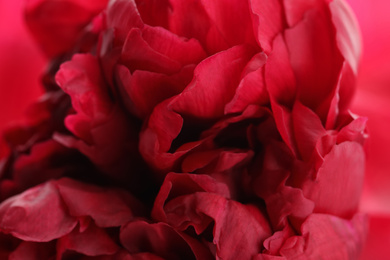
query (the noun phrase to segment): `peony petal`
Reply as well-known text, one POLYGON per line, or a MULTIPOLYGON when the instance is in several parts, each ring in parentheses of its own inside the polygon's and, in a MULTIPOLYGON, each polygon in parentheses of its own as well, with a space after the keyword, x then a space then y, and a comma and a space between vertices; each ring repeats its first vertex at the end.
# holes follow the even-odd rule
POLYGON ((181 64, 177 61, 173 60, 151 48, 151 46, 143 39, 141 30, 137 28, 132 28, 128 34, 123 47, 121 55, 121 63, 127 66, 131 71, 137 70, 146 70, 155 72, 160 73, 170 74, 177 73, 181 68, 181 64))
POLYGON ((196 67, 193 80, 182 93, 158 105, 150 116, 146 127, 142 130, 140 138, 140 150, 145 160, 158 169, 166 171, 170 171, 178 159, 186 152, 197 146, 201 141, 197 140, 202 128, 202 120, 206 126, 209 121, 223 116, 225 106, 232 98, 234 94, 242 72, 242 69, 249 60, 254 51, 249 46, 237 46, 225 51, 217 54, 203 61, 196 67), (187 134, 185 130, 186 125, 182 125, 188 122, 189 133, 184 142, 179 144, 178 147, 184 146, 179 150, 173 149, 173 140, 178 137, 181 132, 187 134), (225 77, 226 74, 232 75, 229 78, 225 77), (200 121, 200 124, 194 124, 193 122, 200 121), (195 138, 195 142, 191 142, 191 138, 195 138), (173 153, 169 152, 172 148, 173 153), (186 118, 189 120, 182 120, 186 118))
POLYGON ((165 172, 166 169, 171 169, 175 165, 177 160, 186 152, 185 150, 173 153, 167 152, 170 150, 172 142, 180 133, 183 123, 183 118, 169 109, 167 105, 170 100, 168 100, 160 104, 155 108, 148 121, 147 126, 140 134, 140 141, 139 148, 143 157, 151 166, 156 168, 165 172), (169 127, 164 127, 169 121, 169 127))
POLYGON ((89 216, 94 220, 97 226, 102 227, 113 227, 122 225, 132 219, 134 215, 130 207, 133 206, 136 211, 140 208, 137 201, 126 193, 119 191, 101 188, 68 179, 61 179, 55 183, 61 196, 67 207, 70 214, 71 215, 76 217, 89 216))
POLYGON ((275 141, 273 140, 264 147, 264 151, 263 158, 256 158, 257 162, 254 165, 252 169, 253 181, 251 184, 253 190, 256 195, 262 198, 266 198, 278 192, 279 187, 284 184, 286 180, 291 174, 291 170, 294 160, 294 158, 286 144, 280 141, 275 141))
POLYGON ((247 64, 253 54, 253 49, 246 45, 240 45, 219 53, 204 60, 195 68, 193 81, 187 87, 172 103, 172 109, 186 115, 190 115, 193 117, 208 119, 222 116, 224 112, 224 107, 232 98, 235 92, 239 82, 243 67, 247 64), (228 78, 224 75, 230 75, 228 78))
POLYGON ((337 135, 337 143, 341 143, 347 141, 354 141, 359 143, 363 145, 366 138, 367 138, 366 129, 368 118, 366 117, 356 117, 358 118, 352 120, 349 124, 342 128, 337 135))
POLYGON ((189 0, 184 2, 180 0, 170 0, 171 9, 176 11, 170 13, 169 20, 169 30, 178 35, 189 39, 194 38, 199 40, 206 52, 210 55, 229 48, 230 47, 227 41, 217 27, 214 21, 213 22, 206 11, 204 6, 201 1, 195 0, 189 0))
POLYGON ((336 35, 333 25, 330 21, 326 8, 314 9, 306 13, 305 18, 294 27, 285 31, 285 35, 286 43, 289 53, 291 65, 296 76, 298 91, 298 99, 305 105, 315 111, 325 98, 329 96, 337 85, 339 74, 342 67, 343 59, 336 45, 336 35), (321 31, 321 35, 317 34, 321 31))
POLYGON ((303 190, 282 185, 277 192, 266 198, 267 209, 268 215, 275 230, 281 229, 286 223, 286 219, 288 216, 288 220, 294 228, 298 228, 299 229, 301 221, 310 215, 313 211, 315 204, 304 196, 302 191, 303 190), (298 219, 298 223, 296 222, 298 219))
POLYGON ((268 222, 260 211, 255 206, 242 204, 233 200, 229 200, 217 194, 204 192, 200 192, 178 197, 170 200, 164 207, 167 218, 169 223, 180 230, 184 230, 191 226, 193 226, 198 235, 206 231, 204 230, 214 222, 213 235, 213 242, 217 248, 217 259, 249 259, 260 251, 261 245, 265 238, 269 237, 271 231, 268 222))
POLYGON ((212 1, 204 0, 200 0, 203 6, 210 19, 220 33, 223 39, 225 39, 229 46, 231 47, 236 45, 240 45, 245 43, 254 45, 256 42, 253 34, 251 17, 249 11, 248 1, 234 0, 229 1, 219 0, 212 1))
POLYGON ((153 26, 159 26, 165 28, 169 28, 169 16, 172 12, 172 8, 169 0, 136 0, 138 10, 140 14, 143 21, 147 24, 153 26))
POLYGON ((283 0, 286 18, 289 26, 292 27, 294 26, 303 19, 304 19, 304 16, 309 10, 323 8, 326 3, 331 1, 329 0, 324 0, 326 1, 320 0, 283 0))
POLYGON ((296 95, 296 80, 290 64, 287 50, 282 35, 278 35, 275 39, 273 45, 273 51, 270 55, 267 63, 265 66, 265 80, 267 88, 269 94, 275 122, 279 132, 283 139, 294 154, 297 154, 297 150, 293 134, 292 121, 290 108, 292 108, 296 95), (283 74, 279 72, 283 70, 283 74))
POLYGON ((167 201, 170 197, 177 197, 197 192, 204 192, 204 191, 218 194, 224 197, 230 198, 230 192, 228 188, 225 184, 217 182, 215 179, 207 175, 201 174, 202 175, 189 174, 181 173, 183 174, 172 173, 168 173, 161 187, 158 195, 155 200, 152 212, 152 215, 154 219, 162 221, 167 221, 166 216, 164 212, 164 206, 167 201))
POLYGON ((352 11, 346 2, 342 0, 333 0, 329 5, 330 10, 332 15, 332 20, 335 26, 337 31, 336 36, 338 46, 342 54, 351 67, 356 76, 358 70, 359 60, 362 48, 361 44, 361 40, 360 33, 357 21, 352 11))
POLYGON ((264 254, 260 254, 255 258, 253 259, 257 260, 276 259, 286 259, 283 257, 277 255, 280 255, 280 250, 284 243, 288 238, 293 236, 295 235, 295 231, 288 225, 286 225, 281 231, 277 231, 271 236, 265 240, 263 244, 265 249, 263 253, 264 254))
POLYGON ((128 110, 139 117, 144 118, 151 114, 154 108, 162 101, 180 93, 187 85, 191 80, 193 75, 194 65, 190 65, 183 67, 180 72, 171 76, 163 74, 146 71, 137 70, 132 73, 124 66, 118 64, 116 71, 117 79, 122 96, 121 96, 128 110))
POLYGON ((127 36, 129 31, 133 28, 143 28, 144 24, 141 18, 137 9, 136 4, 134 0, 114 0, 109 2, 110 3, 107 9, 107 28, 113 28, 115 31, 115 45, 122 46, 127 36))
POLYGON ((217 247, 217 259, 236 259, 240 257, 247 259, 260 251, 262 241, 271 234, 268 222, 258 208, 251 205, 244 205, 240 203, 226 198, 226 192, 220 189, 225 185, 211 182, 213 179, 206 175, 176 174, 170 173, 166 178, 156 199, 152 213, 154 218, 168 223, 179 230, 186 230, 189 226, 193 226, 197 234, 203 233, 214 221, 213 236, 213 242, 217 247), (186 180, 186 188, 183 187, 183 180, 186 180), (198 185, 202 185, 200 190, 198 185))
POLYGON ((283 30, 284 24, 283 18, 282 7, 280 1, 275 0, 267 1, 260 1, 250 0, 249 2, 252 15, 253 28, 255 32, 258 41, 264 52, 268 54, 272 51, 272 45, 273 41, 277 34, 283 30))
POLYGON ((292 118, 293 126, 297 147, 301 156, 303 160, 308 161, 312 155, 314 149, 316 145, 320 138, 326 134, 326 131, 323 126, 318 116, 311 110, 307 107, 303 105, 298 101, 294 105, 292 112, 292 118))
POLYGON ((97 58, 89 54, 75 54, 71 61, 66 62, 61 65, 60 69, 56 75, 56 81, 63 90, 72 97, 72 105, 77 112, 88 117, 94 117, 98 120, 104 118, 105 114, 109 113, 112 105, 108 95, 108 90, 104 84, 104 80, 102 78, 97 58))
POLYGON ((345 142, 334 146, 330 153, 324 157, 324 161, 315 178, 313 181, 309 180, 305 183, 302 189, 306 197, 314 201, 316 205, 314 212, 331 214, 347 218, 352 216, 357 211, 362 190, 364 171, 364 152, 362 146, 355 142, 345 142))
POLYGON ((358 214, 354 216, 351 220, 347 220, 334 216, 322 214, 311 214, 302 226, 302 234, 306 241, 297 240, 298 243, 290 243, 297 237, 291 237, 280 251, 282 256, 284 256, 288 259, 322 259, 326 260, 341 259, 357 259, 362 248, 365 237, 367 232, 366 217, 358 214), (300 247, 303 251, 300 255, 296 247, 300 247))
POLYGON ((77 224, 76 218, 68 215, 67 210, 53 182, 47 182, 47 183, 37 186, 26 191, 3 202, 0 206, 0 229, 4 232, 10 233, 16 237, 26 241, 41 242, 46 242, 60 237, 70 232, 77 224))
POLYGON ((32 0, 27 2, 26 15, 27 24, 33 35, 41 46, 42 50, 50 57, 56 56, 62 54, 72 48, 80 36, 81 33, 87 24, 91 21, 93 17, 100 13, 106 7, 108 0, 100 0, 94 1, 92 5, 90 0, 61 0, 57 1, 39 0, 32 0))
POLYGON ((267 56, 262 52, 255 55, 247 65, 247 75, 244 76, 236 90, 235 96, 233 98, 225 107, 225 114, 242 112, 248 106, 252 104, 262 105, 270 101, 269 99, 266 87, 264 81, 264 68, 263 66, 266 62, 267 56))
POLYGON ((142 31, 142 36, 144 40, 148 43, 151 48, 165 56, 173 60, 178 61, 181 65, 196 64, 200 62, 207 57, 202 47, 199 42, 195 39, 188 39, 178 36, 167 30, 160 27, 155 27, 145 26, 142 31))
POLYGON ((265 80, 270 97, 271 101, 277 102, 279 104, 292 107, 292 104, 295 99, 296 93, 296 81, 294 73, 289 60, 289 54, 286 43, 283 38, 283 36, 279 34, 275 39, 273 43, 273 50, 270 54, 268 58, 267 62, 265 66, 265 80))
POLYGON ((111 255, 115 254, 119 249, 119 247, 107 233, 102 229, 98 228, 92 224, 86 229, 82 232, 76 228, 70 233, 58 239, 57 244, 57 258, 60 258, 67 251, 74 251, 88 256, 111 255))
POLYGON ((73 107, 77 113, 66 117, 65 124, 70 131, 80 139, 55 133, 55 139, 59 142, 68 147, 77 149, 84 154, 94 163, 113 178, 119 180, 130 179, 136 176, 127 174, 127 172, 135 166, 140 164, 137 148, 138 143, 137 136, 136 125, 131 123, 120 107, 111 100, 111 94, 102 77, 102 73, 99 66, 98 59, 90 54, 75 54, 71 60, 63 64, 56 75, 56 80, 62 89, 70 95, 73 107))
POLYGON ((152 253, 149 258, 140 258, 143 259, 163 259, 195 259, 199 260, 208 259, 213 259, 213 258, 210 252, 205 246, 195 239, 183 233, 177 231, 165 223, 161 223, 149 224, 143 221, 135 221, 127 224, 121 229, 120 238, 123 245, 130 253, 136 255, 141 252, 143 253, 148 252, 152 253))

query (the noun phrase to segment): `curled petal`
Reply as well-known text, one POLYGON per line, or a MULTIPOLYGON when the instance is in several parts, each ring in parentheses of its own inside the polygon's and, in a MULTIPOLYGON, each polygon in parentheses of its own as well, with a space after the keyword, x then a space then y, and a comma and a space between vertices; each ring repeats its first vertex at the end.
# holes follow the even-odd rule
POLYGON ((281 254, 287 258, 308 259, 313 259, 320 258, 328 260, 335 259, 359 259, 359 255, 363 245, 367 231, 366 218, 364 215, 357 214, 350 220, 346 220, 335 216, 322 214, 311 214, 302 226, 302 235, 305 241, 292 237, 290 241, 286 241, 284 249, 281 249, 281 254), (304 251, 300 254, 298 248, 304 251))

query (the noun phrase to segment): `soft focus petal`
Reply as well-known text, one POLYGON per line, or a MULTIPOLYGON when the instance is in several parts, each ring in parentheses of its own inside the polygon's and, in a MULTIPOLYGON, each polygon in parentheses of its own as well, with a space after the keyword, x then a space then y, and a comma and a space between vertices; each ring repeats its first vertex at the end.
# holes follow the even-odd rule
POLYGON ((81 32, 91 19, 104 9, 107 4, 108 0, 101 0, 97 1, 83 0, 81 1, 71 0, 49 1, 47 0, 29 0, 26 9, 26 18, 29 28, 45 53, 50 57, 62 54, 74 45, 80 36, 81 32))
POLYGON ((4 232, 10 233, 19 238, 28 241, 40 242, 53 240, 62 236, 68 233, 76 226, 77 222, 75 218, 68 215, 66 207, 61 198, 55 186, 51 181, 42 185, 33 188, 21 194, 11 198, 2 203, 0 207, 0 217, 1 215, 0 229, 4 232))

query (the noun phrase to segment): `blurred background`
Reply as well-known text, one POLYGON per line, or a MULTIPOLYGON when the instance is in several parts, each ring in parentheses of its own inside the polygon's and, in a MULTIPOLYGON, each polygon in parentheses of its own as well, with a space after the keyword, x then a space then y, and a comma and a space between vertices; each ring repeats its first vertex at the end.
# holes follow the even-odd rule
POLYGON ((352 112, 368 117, 368 128, 370 139, 367 145, 367 159, 365 185, 361 206, 361 210, 368 213, 370 217, 370 231, 367 244, 362 256, 363 260, 376 259, 382 260, 389 259, 390 251, 390 140, 390 27, 390 0, 346 0, 351 6, 356 16, 361 29, 363 44, 363 48, 357 90, 352 107, 352 112))
MULTIPOLYGON (((370 140, 367 146, 367 171, 364 192, 361 205, 361 210, 368 213, 371 226, 367 244, 363 252, 361 260, 384 259, 389 259, 390 249, 390 97, 390 0, 347 0, 355 13, 360 26, 363 42, 363 50, 356 94, 352 107, 352 112, 369 117, 368 126, 370 140)), ((22 9, 24 0, 0 0, 0 130, 7 124, 21 120, 28 104, 41 95, 42 91, 39 85, 40 74, 44 68, 45 59, 32 40, 23 22, 23 13, 22 9)))

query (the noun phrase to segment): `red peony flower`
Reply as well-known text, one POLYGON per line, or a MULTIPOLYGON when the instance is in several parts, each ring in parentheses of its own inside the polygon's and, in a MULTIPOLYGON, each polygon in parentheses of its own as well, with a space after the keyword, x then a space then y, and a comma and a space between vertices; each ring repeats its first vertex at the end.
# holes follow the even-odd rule
POLYGON ((354 115, 348 110, 354 89, 360 51, 359 34, 348 6, 342 0, 284 1, 239 1, 125 0, 106 1, 41 0, 29 2, 26 17, 34 35, 52 61, 44 77, 46 97, 32 106, 28 125, 7 130, 6 137, 11 152, 5 157, 0 184, 9 189, 1 193, 3 201, 0 205, 0 230, 10 245, 1 249, 3 254, 20 260, 28 253, 44 259, 87 256, 105 259, 305 259, 357 259, 366 235, 366 218, 358 210, 363 181, 365 155, 363 149, 366 119, 354 115))

